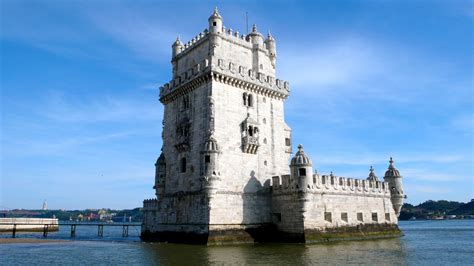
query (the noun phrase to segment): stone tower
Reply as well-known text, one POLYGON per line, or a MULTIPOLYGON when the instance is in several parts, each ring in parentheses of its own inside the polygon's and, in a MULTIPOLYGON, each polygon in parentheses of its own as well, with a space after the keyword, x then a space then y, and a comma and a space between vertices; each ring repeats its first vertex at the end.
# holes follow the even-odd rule
POLYGON ((388 182, 390 191, 391 193, 391 201, 396 214, 398 216, 400 215, 400 211, 404 201, 405 195, 403 191, 402 178, 399 171, 395 168, 393 159, 390 157, 388 170, 385 172, 384 181, 388 182))
POLYGON ((399 172, 394 168, 392 159, 384 178, 386 182, 379 181, 372 168, 367 180, 313 173, 313 163, 300 144, 290 163, 291 147, 291 130, 284 120, 284 102, 289 95, 289 83, 276 78, 277 56, 276 41, 270 32, 265 39, 254 24, 251 32, 245 35, 224 26, 222 17, 216 8, 208 20, 208 28, 184 44, 178 37, 172 45, 172 80, 160 88, 160 101, 164 106, 162 152, 156 161, 155 184, 156 198, 145 200, 142 210, 144 214, 141 238, 148 241, 187 242, 214 244, 273 241, 296 242, 316 242, 330 239, 398 236, 397 218, 404 196, 399 172))
POLYGON ((158 200, 169 202, 169 206, 175 206, 175 212, 168 213, 167 223, 179 220, 184 223, 209 223, 208 231, 223 229, 222 224, 237 226, 251 224, 270 222, 270 201, 268 195, 271 176, 289 173, 288 163, 291 152, 291 130, 286 124, 284 118, 284 101, 289 95, 288 83, 275 78, 276 68, 276 42, 271 34, 265 39, 254 24, 251 33, 244 35, 223 26, 223 19, 216 8, 208 20, 209 24, 208 28, 184 45, 179 38, 172 44, 172 81, 160 88, 160 101, 164 104, 163 141, 162 153, 156 163, 155 187, 158 200), (197 200, 203 204, 191 211, 197 200), (245 211, 251 209, 255 212, 245 211))

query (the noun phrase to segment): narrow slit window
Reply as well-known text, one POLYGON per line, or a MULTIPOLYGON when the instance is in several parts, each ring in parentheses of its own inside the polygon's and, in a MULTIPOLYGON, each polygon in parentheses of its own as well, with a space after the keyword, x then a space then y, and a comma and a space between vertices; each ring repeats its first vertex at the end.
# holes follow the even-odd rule
POLYGON ((182 158, 181 161, 181 173, 185 173, 186 171, 186 158, 182 158))

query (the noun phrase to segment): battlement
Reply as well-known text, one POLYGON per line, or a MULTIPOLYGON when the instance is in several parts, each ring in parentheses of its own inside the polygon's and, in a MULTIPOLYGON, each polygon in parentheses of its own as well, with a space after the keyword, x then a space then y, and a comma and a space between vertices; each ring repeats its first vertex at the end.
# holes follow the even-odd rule
POLYGON ((143 202, 143 209, 146 210, 150 209, 154 209, 158 207, 158 201, 155 197, 155 199, 145 199, 143 202))
POLYGON ((286 99, 289 94, 289 82, 255 71, 251 67, 237 65, 232 62, 233 61, 221 59, 213 60, 214 64, 210 65, 207 58, 169 82, 160 87, 160 99, 163 99, 168 95, 176 91, 197 78, 210 72, 211 69, 214 74, 215 72, 214 78, 220 82, 229 83, 237 83, 234 85, 264 93, 266 91, 267 96, 277 96, 286 99))
POLYGON ((190 40, 182 45, 177 51, 176 57, 180 57, 187 53, 189 51, 196 47, 203 42, 208 39, 209 32, 208 29, 204 29, 203 31, 198 34, 190 40))
POLYGON ((362 179, 358 179, 346 177, 339 177, 332 175, 325 175, 313 174, 312 178, 308 178, 307 188, 298 188, 298 181, 289 175, 275 176, 272 177, 272 185, 273 193, 286 193, 301 190, 309 193, 314 192, 320 193, 324 192, 350 194, 356 194, 379 195, 390 197, 389 183, 380 181, 373 181, 362 179))
MULTIPOLYGON (((252 50, 253 46, 251 40, 248 35, 240 34, 240 31, 235 31, 231 28, 226 29, 224 25, 222 28, 222 32, 218 32, 217 35, 226 40, 233 43, 247 48, 252 50)), ((209 29, 205 29, 190 40, 182 45, 177 51, 176 57, 180 57, 182 56, 206 40, 209 40, 208 36, 209 34, 209 29)), ((269 51, 269 47, 264 45, 265 50, 269 51)))

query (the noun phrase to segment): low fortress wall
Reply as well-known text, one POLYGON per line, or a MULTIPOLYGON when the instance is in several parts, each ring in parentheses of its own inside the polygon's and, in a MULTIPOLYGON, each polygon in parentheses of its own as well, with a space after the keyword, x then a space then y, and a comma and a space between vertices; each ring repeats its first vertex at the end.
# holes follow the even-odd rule
POLYGON ((48 225, 48 231, 56 231, 59 229, 58 218, 0 218, 0 232, 9 232, 13 231, 14 224, 16 227, 16 231, 25 231, 29 232, 38 231, 43 231, 45 225, 48 225))

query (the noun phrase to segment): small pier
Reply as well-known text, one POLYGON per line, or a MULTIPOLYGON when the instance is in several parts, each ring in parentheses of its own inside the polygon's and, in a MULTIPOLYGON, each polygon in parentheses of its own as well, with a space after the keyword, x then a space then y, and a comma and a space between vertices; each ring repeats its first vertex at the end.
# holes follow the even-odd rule
POLYGON ((60 226, 70 227, 70 237, 75 239, 78 226, 93 226, 97 227, 97 237, 104 237, 104 227, 122 227, 122 237, 129 237, 129 227, 141 227, 141 223, 90 223, 68 222, 62 222, 58 223, 56 218, 56 223, 44 224, 46 223, 22 223, 17 221, 13 221, 9 223, 4 222, 0 224, 4 227, 1 232, 11 232, 12 238, 16 238, 18 231, 27 232, 42 232, 44 238, 48 237, 48 233, 54 231, 58 231, 60 226), (28 226, 26 230, 24 226, 28 226))

